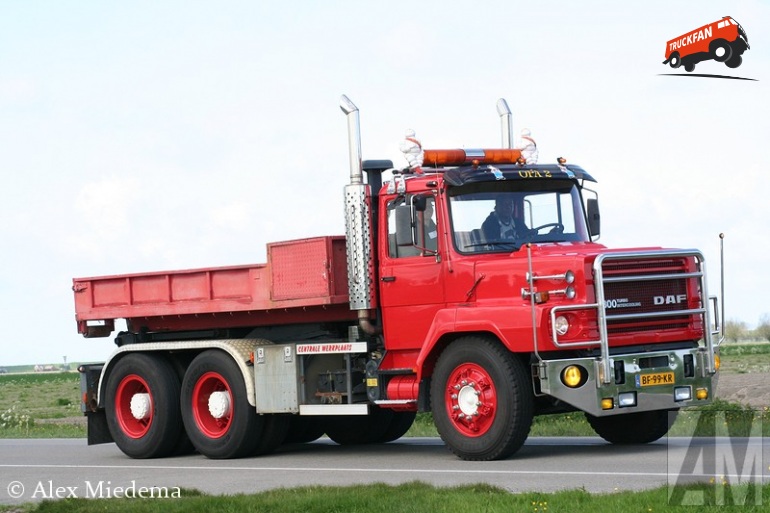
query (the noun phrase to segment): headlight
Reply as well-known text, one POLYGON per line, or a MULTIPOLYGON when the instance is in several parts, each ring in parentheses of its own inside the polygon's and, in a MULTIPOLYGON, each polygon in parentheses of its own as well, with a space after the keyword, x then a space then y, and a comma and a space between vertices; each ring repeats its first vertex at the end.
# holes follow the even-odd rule
POLYGON ((566 334, 569 328, 569 323, 566 317, 561 315, 556 317, 554 326, 555 330, 558 335, 562 336, 566 334))

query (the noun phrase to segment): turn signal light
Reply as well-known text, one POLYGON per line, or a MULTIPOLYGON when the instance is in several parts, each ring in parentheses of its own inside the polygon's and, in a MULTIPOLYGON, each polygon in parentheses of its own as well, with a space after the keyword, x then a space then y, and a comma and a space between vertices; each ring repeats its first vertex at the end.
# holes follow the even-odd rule
POLYGON ((708 399, 709 395, 708 390, 705 388, 697 388, 695 392, 695 395, 696 399, 700 400, 704 400, 708 399))
POLYGON ((601 400, 601 408, 604 410, 609 410, 614 408, 614 402, 613 398, 605 398, 601 400))
POLYGON ((720 368, 721 364, 721 360, 719 355, 717 353, 714 358, 715 358, 715 369, 717 372, 720 368))

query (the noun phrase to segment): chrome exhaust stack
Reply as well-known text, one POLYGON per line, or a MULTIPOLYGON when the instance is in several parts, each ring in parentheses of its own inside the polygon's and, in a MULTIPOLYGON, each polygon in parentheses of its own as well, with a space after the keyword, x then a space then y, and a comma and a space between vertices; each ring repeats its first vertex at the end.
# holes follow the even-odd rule
POLYGON ((512 124, 512 114, 505 99, 501 98, 497 102, 497 110, 501 120, 501 142, 502 148, 509 149, 513 149, 514 147, 512 124))
POLYGON ((376 308, 374 256, 372 238, 372 215, 370 186, 364 184, 359 115, 358 109, 347 96, 341 95, 340 107, 347 117, 350 167, 350 184, 345 186, 345 216, 349 302, 351 310, 359 310, 359 323, 364 332, 371 333, 377 330, 370 322, 367 310, 376 308))
POLYGON ((346 95, 342 95, 340 99, 340 107, 347 117, 348 129, 349 160, 350 162, 350 184, 353 185, 363 184, 363 170, 360 131, 360 125, 359 112, 357 107, 346 95))

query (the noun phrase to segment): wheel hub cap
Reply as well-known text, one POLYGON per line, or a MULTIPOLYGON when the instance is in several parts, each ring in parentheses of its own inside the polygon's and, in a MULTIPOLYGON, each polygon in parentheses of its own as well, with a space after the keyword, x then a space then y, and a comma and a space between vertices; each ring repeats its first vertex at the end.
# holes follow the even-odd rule
POLYGON ((450 418, 456 429, 465 435, 473 437, 480 436, 487 432, 493 424, 497 407, 497 398, 496 391, 491 378, 484 368, 476 364, 467 363, 459 366, 453 371, 448 382, 445 402, 450 418))
POLYGON ((472 386, 463 386, 459 392, 457 401, 460 411, 467 416, 468 415, 475 415, 477 412, 480 404, 478 400, 479 392, 472 386))
POLYGON ((151 402, 149 393, 136 393, 131 397, 130 404, 130 411, 133 417, 138 420, 142 420, 147 418, 150 416, 151 402))
POLYGON ((229 415, 231 407, 229 393, 222 391, 216 391, 211 393, 208 400, 208 406, 209 412, 213 418, 220 419, 229 415))

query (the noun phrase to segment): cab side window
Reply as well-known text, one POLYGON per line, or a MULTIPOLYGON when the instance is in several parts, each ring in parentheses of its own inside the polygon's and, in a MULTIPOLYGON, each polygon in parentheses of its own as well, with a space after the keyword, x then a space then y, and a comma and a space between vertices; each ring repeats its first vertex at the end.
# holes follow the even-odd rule
POLYGON ((421 211, 412 208, 412 196, 398 197, 387 204, 388 239, 389 257, 396 258, 435 255, 437 250, 438 232, 435 214, 435 198, 431 196, 426 199, 425 209, 421 211))

